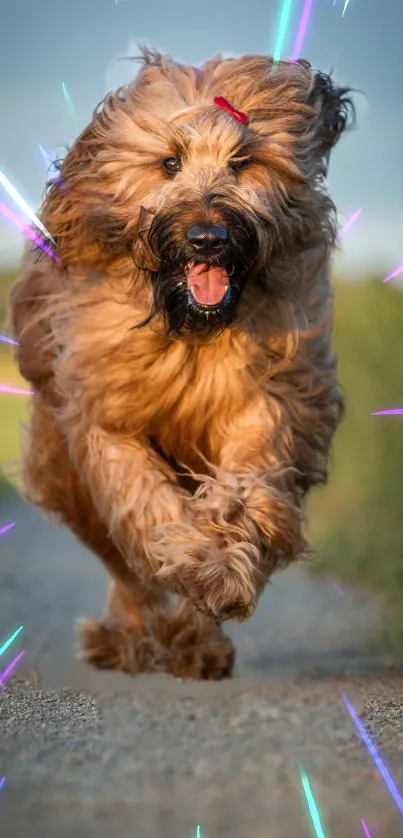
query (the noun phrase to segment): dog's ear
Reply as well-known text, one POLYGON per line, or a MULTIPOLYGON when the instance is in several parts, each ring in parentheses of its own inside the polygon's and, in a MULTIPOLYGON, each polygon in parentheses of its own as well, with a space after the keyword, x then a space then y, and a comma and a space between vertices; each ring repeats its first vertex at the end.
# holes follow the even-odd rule
POLYGON ((314 82, 311 90, 309 102, 315 110, 317 115, 317 126, 316 137, 320 155, 327 157, 345 131, 353 126, 355 121, 355 109, 351 95, 351 89, 346 87, 339 87, 334 84, 330 76, 314 70, 314 82))

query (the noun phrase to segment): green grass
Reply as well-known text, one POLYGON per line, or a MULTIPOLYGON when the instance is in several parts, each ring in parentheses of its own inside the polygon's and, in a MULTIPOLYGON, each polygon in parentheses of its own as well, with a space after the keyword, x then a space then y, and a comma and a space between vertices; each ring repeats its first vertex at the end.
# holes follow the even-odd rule
POLYGON ((398 417, 373 417, 371 412, 384 408, 403 407, 403 379, 400 363, 403 333, 403 295, 391 285, 385 286, 379 280, 370 283, 338 286, 336 290, 336 308, 335 343, 339 357, 339 373, 347 401, 347 417, 336 438, 329 485, 315 494, 310 501, 310 537, 319 551, 319 568, 335 574, 342 580, 377 591, 384 597, 389 608, 389 637, 403 652, 403 527, 402 504, 403 476, 403 421, 398 417))
MULTIPOLYGON (((335 300, 335 344, 339 357, 339 373, 347 401, 347 417, 336 437, 333 462, 328 486, 315 492, 309 503, 310 539, 318 551, 317 569, 333 574, 343 581, 373 590, 385 598, 390 615, 389 638, 403 652, 403 420, 398 417, 374 417, 369 414, 378 409, 403 406, 403 378, 400 361, 403 342, 403 294, 397 291, 392 283, 384 286, 379 278, 371 282, 337 285, 335 300)), ((0 464, 15 484, 15 461, 19 458, 21 425, 26 415, 26 398, 0 394, 0 464)), ((2 347, 0 351, 0 382, 25 387, 13 365, 11 348, 2 347)), ((0 324, 4 316, 11 276, 0 278, 0 324)))
MULTIPOLYGON (((19 486, 18 464, 20 453, 21 425, 26 420, 27 410, 27 397, 0 393, 0 504, 13 495, 14 488, 19 486)), ((29 389, 24 381, 20 377, 13 361, 13 351, 11 346, 0 344, 0 383, 10 386, 29 389)), ((13 279, 12 273, 0 275, 0 332, 2 332, 6 315, 7 299, 13 279)))

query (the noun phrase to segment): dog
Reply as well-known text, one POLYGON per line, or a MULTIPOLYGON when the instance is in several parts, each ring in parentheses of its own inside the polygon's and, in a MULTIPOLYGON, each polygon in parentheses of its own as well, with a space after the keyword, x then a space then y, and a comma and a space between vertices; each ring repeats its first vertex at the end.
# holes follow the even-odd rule
POLYGON ((98 667, 131 673, 166 672, 180 678, 216 680, 232 675, 235 655, 233 644, 223 631, 224 621, 249 619, 271 574, 306 554, 303 505, 309 488, 325 482, 333 437, 345 410, 332 347, 332 294, 329 278, 330 257, 337 242, 336 210, 325 185, 330 153, 355 116, 351 93, 304 60, 278 62, 263 56, 210 60, 200 68, 181 65, 152 49, 142 48, 140 69, 131 84, 107 96, 61 163, 58 177, 48 185, 39 215, 56 246, 53 260, 37 246, 28 251, 10 297, 10 328, 17 343, 16 358, 21 373, 34 390, 22 465, 25 494, 34 505, 67 527, 102 561, 111 579, 105 618, 80 621, 80 658, 98 667))

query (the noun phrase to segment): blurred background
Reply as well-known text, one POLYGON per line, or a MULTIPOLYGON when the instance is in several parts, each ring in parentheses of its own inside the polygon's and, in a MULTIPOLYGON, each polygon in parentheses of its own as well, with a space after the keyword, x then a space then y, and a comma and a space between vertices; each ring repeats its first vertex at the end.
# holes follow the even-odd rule
MULTIPOLYGON (((340 364, 340 376, 347 400, 347 417, 337 437, 329 486, 312 497, 310 504, 310 536, 319 554, 314 571, 326 571, 339 580, 377 593, 387 605, 388 621, 385 631, 389 641, 403 649, 403 521, 401 516, 403 483, 403 425, 398 417, 372 417, 371 411, 403 405, 403 385, 400 364, 403 329, 403 302, 398 279, 383 286, 382 279, 403 262, 403 232, 401 134, 403 130, 403 67, 400 40, 403 23, 403 5, 391 0, 314 0, 302 52, 315 66, 357 89, 358 128, 343 140, 333 157, 329 183, 340 213, 340 226, 360 208, 362 214, 344 237, 334 263, 336 298, 335 342, 340 364)), ((0 168, 32 207, 39 206, 48 168, 46 160, 58 155, 87 123, 93 109, 109 89, 130 80, 134 65, 116 59, 136 52, 136 43, 148 43, 182 60, 197 64, 213 54, 274 53, 282 3, 278 0, 248 0, 247 15, 242 0, 204 0, 202 7, 180 0, 168 5, 159 0, 141 4, 136 0, 73 0, 66 4, 49 0, 3 2, 0 14, 0 168)), ((22 424, 27 411, 26 397, 0 393, 1 526, 13 517, 22 424)), ((0 323, 4 324, 9 289, 18 267, 23 242, 21 233, 0 215, 0 323)), ((14 365, 12 348, 0 342, 0 384, 24 388, 14 365)), ((304 2, 294 0, 282 56, 291 55, 304 2)), ((0 186, 0 200, 19 212, 0 186)))

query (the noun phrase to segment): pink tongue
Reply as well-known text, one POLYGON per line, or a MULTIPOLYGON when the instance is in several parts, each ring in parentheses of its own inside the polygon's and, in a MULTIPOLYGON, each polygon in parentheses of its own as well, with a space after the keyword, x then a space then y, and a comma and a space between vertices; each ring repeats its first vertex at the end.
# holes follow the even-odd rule
POLYGON ((223 299, 229 284, 229 279, 227 271, 223 268, 219 267, 210 267, 204 263, 191 266, 187 276, 187 284, 197 302, 206 305, 216 305, 223 299))

